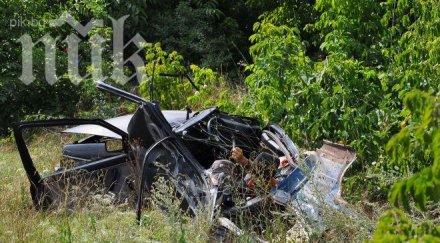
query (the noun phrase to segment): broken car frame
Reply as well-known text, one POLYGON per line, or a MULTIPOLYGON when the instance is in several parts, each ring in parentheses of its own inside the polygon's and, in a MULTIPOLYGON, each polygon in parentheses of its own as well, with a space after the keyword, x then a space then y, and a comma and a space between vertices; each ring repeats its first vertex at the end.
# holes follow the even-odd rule
MULTIPOLYGON (((314 221, 320 222, 320 206, 323 202, 328 206, 338 209, 344 208, 345 202, 341 196, 342 179, 346 170, 356 158, 355 152, 345 146, 325 141, 323 147, 315 151, 305 152, 302 156, 294 143, 278 125, 271 125, 261 128, 257 119, 223 113, 217 108, 209 108, 190 115, 190 111, 162 111, 157 103, 143 99, 132 94, 101 82, 97 82, 97 88, 135 103, 139 106, 134 114, 105 120, 69 119, 21 122, 14 125, 14 136, 23 165, 30 183, 30 191, 33 203, 37 209, 47 209, 65 203, 70 207, 74 200, 62 192, 70 184, 75 184, 75 180, 66 181, 72 178, 86 178, 114 195, 114 203, 125 202, 130 198, 136 203, 137 220, 141 220, 141 212, 144 202, 158 175, 163 176, 174 184, 176 192, 182 199, 181 209, 191 215, 195 215, 200 207, 209 208, 211 217, 214 217, 214 211, 220 212, 221 217, 220 224, 239 235, 240 230, 234 230, 232 212, 237 212, 258 206, 261 201, 268 198, 279 205, 303 212, 314 221), (224 203, 225 198, 221 185, 212 185, 207 171, 215 160, 228 158, 229 151, 236 146, 242 148, 246 157, 268 152, 276 159, 265 163, 278 163, 277 158, 284 156, 289 163, 276 171, 278 183, 267 194, 246 198, 244 205, 233 205, 224 203), (26 145, 23 133, 25 129, 58 126, 75 126, 61 132, 73 134, 88 134, 85 138, 63 146, 63 158, 73 162, 62 164, 54 171, 43 176, 37 169, 26 145), (122 147, 116 151, 108 151, 106 144, 109 139, 119 141, 122 147), (101 177, 98 172, 104 172, 101 177)), ((92 193, 97 187, 91 186, 88 190, 92 193)))

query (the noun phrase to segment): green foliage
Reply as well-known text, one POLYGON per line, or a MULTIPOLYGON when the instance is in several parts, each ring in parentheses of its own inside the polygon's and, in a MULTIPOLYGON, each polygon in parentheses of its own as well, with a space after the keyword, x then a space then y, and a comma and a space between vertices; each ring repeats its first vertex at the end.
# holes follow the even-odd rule
POLYGON ((378 1, 370 0, 357 1, 327 0, 320 0, 316 2, 315 8, 322 13, 319 19, 313 26, 320 31, 320 35, 323 40, 320 47, 326 52, 330 54, 337 53, 347 58, 362 59, 366 65, 375 64, 380 61, 380 54, 377 47, 379 41, 384 30, 384 26, 380 25, 380 16, 384 13, 378 1))
MULTIPOLYGON (((30 34, 35 41, 47 33, 61 41, 68 35, 76 32, 71 28, 54 28, 49 26, 49 21, 57 18, 66 10, 83 24, 93 19, 103 19, 106 26, 110 24, 109 16, 119 18, 126 14, 130 15, 123 26, 126 39, 140 32, 146 40, 162 42, 167 50, 177 50, 185 55, 186 59, 193 63, 208 65, 232 73, 235 78, 239 78, 241 66, 235 65, 248 57, 247 51, 249 44, 247 39, 251 32, 252 23, 256 20, 260 10, 247 6, 245 1, 180 1, 175 0, 157 1, 125 1, 99 0, 88 1, 82 0, 55 4, 45 1, 33 1, 31 5, 22 0, 8 0, 1 5, 0 14, 3 26, 0 30, 0 59, 5 62, 0 69, 0 134, 5 135, 12 123, 23 119, 24 115, 39 114, 55 117, 71 117, 75 115, 86 117, 100 117, 118 114, 120 110, 126 110, 111 100, 91 90, 90 79, 77 86, 71 84, 67 76, 67 56, 65 43, 57 45, 57 73, 61 80, 53 87, 44 82, 44 47, 40 44, 35 46, 33 59, 36 81, 27 87, 18 80, 21 70, 21 45, 15 41, 24 33, 30 34), (22 20, 28 21, 23 25, 7 26, 12 22, 22 20), (103 109, 97 109, 101 104, 103 109), (29 24, 31 20, 37 21, 29 24)), ((108 75, 111 71, 111 28, 105 27, 91 30, 97 32, 107 40, 103 45, 103 72, 108 75)), ((81 75, 90 70, 90 47, 86 41, 81 41, 79 50, 81 75)), ((189 91, 185 86, 183 95, 174 97, 179 100, 166 99, 171 107, 182 108, 189 91)), ((190 65, 180 56, 178 62, 186 68, 190 65)), ((168 78, 170 86, 177 83, 175 79, 168 78)), ((127 53, 131 52, 132 46, 127 46, 127 53)))
POLYGON ((246 68, 252 72, 245 81, 249 86, 252 99, 253 111, 267 121, 274 122, 284 121, 288 131, 299 144, 315 145, 324 139, 330 139, 350 144, 361 153, 365 151, 364 159, 376 160, 381 144, 386 143, 388 130, 397 124, 384 115, 386 107, 380 102, 384 94, 377 80, 377 73, 373 68, 365 67, 361 61, 351 58, 346 58, 342 53, 335 53, 328 56, 326 60, 314 63, 306 54, 306 50, 298 35, 299 30, 285 26, 278 26, 263 22, 255 26, 256 32, 251 38, 254 44, 250 50, 255 63, 246 68))
POLYGON ((384 77, 381 82, 389 87, 394 91, 398 93, 398 97, 402 99, 408 91, 414 88, 436 93, 440 88, 440 68, 438 64, 440 61, 440 27, 438 23, 440 16, 440 9, 438 1, 421 1, 417 0, 409 1, 398 1, 390 0, 383 4, 387 10, 381 20, 382 24, 389 29, 382 42, 385 47, 382 51, 384 55, 389 63, 388 71, 384 73, 384 77))
POLYGON ((390 200, 393 204, 397 206, 401 203, 406 209, 409 209, 409 196, 412 196, 418 208, 426 211, 426 201, 432 201, 436 202, 440 201, 440 159, 439 155, 440 147, 440 103, 438 95, 435 97, 420 91, 412 91, 406 96, 404 102, 412 117, 410 123, 391 139, 387 145, 387 152, 391 154, 393 164, 404 167, 411 163, 417 163, 425 167, 422 171, 410 177, 399 182, 392 188, 390 200))
MULTIPOLYGON (((404 102, 406 109, 402 112, 410 116, 409 124, 403 128, 400 132, 391 138, 386 147, 387 151, 391 157, 391 164, 404 167, 408 167, 416 165, 423 166, 421 171, 396 183, 392 188, 390 194, 390 200, 393 205, 397 207, 401 205, 408 211, 411 209, 410 204, 412 198, 417 208, 426 211, 428 201, 437 204, 440 200, 440 108, 439 96, 433 96, 428 93, 415 90, 406 95, 404 102)), ((415 223, 407 218, 403 212, 397 209, 392 209, 382 216, 379 222, 374 241, 405 241, 410 240, 429 241, 437 241, 440 237, 440 228, 427 219, 419 223, 415 223)))
POLYGON ((154 100, 159 102, 164 109, 182 109, 186 104, 186 96, 188 96, 191 91, 190 83, 176 77, 182 76, 185 71, 185 68, 183 62, 183 57, 174 51, 170 53, 168 53, 162 49, 159 43, 154 44, 148 43, 145 48, 146 52, 146 61, 147 63, 145 69, 147 79, 142 81, 139 86, 140 94, 146 97, 150 98, 150 83, 154 76, 154 92, 153 96, 154 100))
POLYGON ((160 43, 153 44, 149 43, 145 46, 147 63, 145 69, 148 78, 139 85, 140 93, 143 97, 150 98, 150 84, 154 75, 154 91, 153 98, 165 109, 183 109, 187 104, 193 109, 202 109, 206 107, 223 106, 227 109, 231 109, 232 103, 231 97, 226 94, 231 91, 227 87, 224 79, 216 72, 209 68, 203 68, 196 65, 190 65, 189 70, 184 65, 182 56, 175 51, 168 53, 162 49, 160 43), (196 90, 186 76, 190 77, 195 86, 199 88, 199 91, 196 90))
POLYGON ((253 115, 258 115, 266 121, 277 122, 281 120, 286 109, 286 104, 291 95, 291 90, 296 84, 307 80, 310 72, 310 63, 305 54, 304 48, 298 37, 298 30, 284 26, 276 26, 270 23, 263 22, 253 25, 256 33, 249 38, 254 44, 250 49, 253 59, 253 64, 246 67, 246 70, 251 71, 250 75, 246 78, 246 83, 249 87, 250 96, 253 101, 252 106, 253 115))
MULTIPOLYGON (((71 28, 54 28, 49 26, 49 21, 60 17, 63 11, 68 11, 77 19, 83 21, 95 18, 107 18, 107 4, 104 0, 86 1, 81 0, 62 4, 52 4, 46 1, 34 1, 31 6, 24 1, 10 1, 0 11, 0 16, 5 20, 0 31, 0 59, 6 62, 0 70, 0 135, 5 135, 13 123, 30 117, 53 118, 80 116, 85 118, 94 117, 103 118, 120 114, 120 102, 116 103, 116 99, 100 94, 93 85, 93 81, 89 78, 77 85, 73 84, 67 77, 67 61, 66 44, 60 42, 68 35, 76 32, 71 28), (23 84, 18 78, 21 74, 21 45, 16 40, 25 33, 31 35, 34 42, 46 34, 58 39, 58 43, 56 51, 57 73, 60 79, 57 83, 51 86, 45 80, 44 64, 45 60, 43 44, 39 44, 34 47, 33 52, 34 72, 36 80, 29 85, 23 84), (9 26, 6 25, 22 20, 26 22, 9 26)), ((79 66, 81 75, 90 70, 90 47, 86 41, 81 41, 79 48, 80 61, 79 66)), ((111 28, 105 27, 91 30, 92 33, 98 33, 109 41, 111 37, 111 28)), ((104 57, 103 68, 105 73, 109 73, 110 65, 110 51, 104 51, 104 57)), ((107 41, 102 47, 108 50, 111 43, 107 41)))
POLYGON ((305 0, 247 0, 248 6, 259 9, 263 14, 259 17, 264 17, 265 20, 267 20, 276 25, 283 24, 287 25, 291 27, 304 28, 308 24, 315 22, 318 16, 316 11, 314 11, 314 7, 315 1, 305 0))
POLYGON ((159 1, 155 0, 145 1, 132 0, 128 1, 113 1, 108 12, 113 16, 119 16, 127 14, 131 16, 127 23, 127 32, 132 33, 140 32, 148 41, 161 43, 168 52, 176 51, 183 55, 190 63, 221 70, 234 71, 238 68, 236 63, 248 57, 248 51, 249 43, 247 39, 252 32, 252 26, 261 12, 259 8, 247 5, 245 1, 238 1, 226 0, 222 1, 212 0, 171 0, 159 1))
POLYGON ((193 77, 194 83, 201 89, 196 92, 191 96, 187 98, 188 104, 190 104, 192 108, 198 109, 206 107, 221 106, 221 104, 219 104, 219 100, 214 99, 219 89, 217 89, 219 86, 224 84, 225 80, 216 72, 211 69, 207 68, 202 68, 195 65, 191 65, 191 70, 193 77))
POLYGON ((271 14, 279 13, 279 9, 264 16, 261 23, 255 25, 255 34, 249 39, 254 43, 250 50, 254 63, 248 66, 246 70, 251 71, 246 80, 250 93, 250 99, 243 103, 252 108, 252 113, 270 122, 282 122, 290 134, 299 145, 316 146, 323 139, 329 139, 351 145, 357 152, 359 162, 352 170, 353 177, 348 179, 348 184, 357 187, 356 191, 348 189, 352 198, 360 199, 359 195, 364 194, 366 187, 370 199, 384 199, 388 189, 394 183, 396 178, 423 170, 426 166, 426 160, 415 159, 404 166, 394 166, 387 157, 385 146, 392 134, 397 132, 408 121, 408 114, 401 113, 403 97, 415 87, 432 93, 439 92, 438 53, 438 10, 436 1, 416 1, 412 4, 396 2, 382 3, 370 0, 349 2, 320 0, 316 2, 315 9, 319 14, 319 19, 301 29, 294 28, 287 18, 274 19, 271 14), (324 57, 316 58, 309 48, 311 42, 318 42, 324 57), (311 30, 317 35, 308 36, 303 42, 301 34, 311 30), (400 32, 393 31, 391 37, 386 30, 396 26, 407 26, 398 28, 400 32), (364 177, 366 171, 374 181, 364 177), (411 18, 399 17, 410 14, 411 18), (392 16, 392 21, 384 21, 392 16))
POLYGON ((380 218, 376 233, 374 234, 373 242, 438 242, 440 235, 440 227, 434 225, 430 222, 423 222, 419 224, 415 224, 408 219, 404 212, 398 209, 394 209, 388 211, 380 218))
MULTIPOLYGON (((394 184, 390 194, 391 202, 395 205, 401 204, 408 209, 412 198, 418 208, 425 210, 427 201, 438 202, 440 195, 439 175, 440 171, 435 154, 439 154, 438 133, 438 98, 419 91, 410 91, 416 88, 438 95, 440 82, 439 77, 439 9, 437 1, 390 1, 381 4, 375 1, 332 1, 322 0, 316 2, 315 9, 320 12, 319 21, 305 27, 305 31, 313 29, 320 37, 306 42, 318 41, 326 59, 313 61, 301 39, 297 29, 268 15, 256 29, 256 33, 250 38, 254 45, 250 48, 254 63, 248 67, 251 72, 246 81, 250 88, 251 100, 250 104, 255 114, 269 121, 282 122, 297 143, 315 146, 324 138, 348 144, 356 150, 362 166, 355 167, 351 178, 346 182, 351 198, 361 199, 355 195, 368 193, 370 199, 383 198, 393 183, 403 177, 411 176, 394 184), (399 127, 403 130, 391 139, 391 134, 398 131, 399 127), (365 178, 365 170, 373 176, 365 178), (404 104, 409 108, 401 112, 404 104)), ((388 214, 381 220, 376 233, 376 239, 400 240, 419 239, 428 240, 438 236, 438 231, 426 222, 414 223, 401 213, 398 220, 388 214)), ((278 10, 273 13, 283 12, 278 10)))
MULTIPOLYGON (((18 81, 21 65, 21 49, 16 40, 24 33, 29 33, 35 40, 46 33, 61 39, 72 32, 66 28, 50 29, 48 23, 66 10, 86 23, 93 18, 119 17, 128 14, 125 32, 128 37, 140 32, 147 40, 163 44, 147 44, 145 49, 147 78, 138 86, 141 96, 150 98, 150 81, 154 78, 154 98, 164 109, 182 109, 188 104, 195 110, 217 105, 226 111, 260 117, 264 122, 280 122, 295 142, 306 147, 317 147, 323 138, 351 145, 357 152, 359 162, 348 172, 352 175, 345 182, 347 198, 354 200, 368 199, 383 202, 388 194, 393 205, 410 209, 413 204, 423 211, 431 201, 438 204, 440 193, 440 144, 438 96, 440 91, 440 4, 438 0, 387 0, 383 2, 371 0, 348 1, 336 0, 309 1, 305 0, 272 1, 260 0, 234 1, 189 0, 137 1, 84 0, 57 4, 41 1, 28 2, 11 0, 0 12, 1 19, 39 19, 41 24, 34 26, 24 26, 19 29, 0 28, 0 60, 6 60, 0 69, 0 133, 7 134, 12 122, 27 118, 44 118, 73 116, 88 117, 105 117, 130 112, 134 107, 103 95, 95 89, 91 79, 74 86, 64 74, 56 85, 50 86, 44 82, 44 52, 40 45, 35 48, 33 57, 37 81, 27 86, 18 81), (245 66, 246 77, 243 85, 237 79, 249 53, 253 62, 245 66), (186 75, 192 78, 199 91, 195 90, 186 79, 186 75), (252 26, 260 14, 260 20, 252 26)), ((438 236, 439 229, 424 221, 419 216, 393 209, 382 217, 375 235, 375 241, 429 241, 438 236)), ((57 57, 59 75, 66 71, 67 55, 61 51, 57 57)), ((90 62, 84 57, 79 64, 81 72, 91 69, 90 62)), ((111 28, 101 28, 94 30, 111 40, 111 28)), ((82 44, 80 56, 87 57, 91 47, 82 44)), ((103 67, 106 73, 110 72, 111 62, 105 61, 103 67)), ((109 61, 111 53, 107 51, 103 54, 109 61)), ((3 139, 0 144, 7 143, 9 139, 3 139)), ((110 41, 104 46, 109 50, 110 41)), ((121 88, 131 89, 130 85, 121 88)))

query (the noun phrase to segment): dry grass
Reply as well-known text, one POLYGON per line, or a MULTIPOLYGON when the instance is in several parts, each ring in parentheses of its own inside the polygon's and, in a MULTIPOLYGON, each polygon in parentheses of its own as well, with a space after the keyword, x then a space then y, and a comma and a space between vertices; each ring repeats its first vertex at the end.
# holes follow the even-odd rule
MULTIPOLYGON (((213 228, 207 216, 193 219, 176 212, 176 200, 172 197, 172 193, 167 193, 168 187, 157 191, 155 196, 168 203, 167 207, 173 208, 174 212, 166 214, 153 204, 151 208, 143 210, 142 222, 140 226, 136 222, 134 209, 126 205, 113 205, 100 200, 94 200, 85 207, 78 208, 74 212, 64 209, 43 212, 34 210, 32 204, 29 192, 29 184, 22 166, 20 158, 14 143, 10 142, 1 142, 0 147, 0 242, 152 242, 210 242, 209 235, 213 228)), ((249 242, 250 236, 257 234, 272 242, 290 242, 288 236, 298 219, 298 215, 286 213, 280 214, 273 208, 268 208, 261 211, 259 215, 244 215, 240 217, 238 224, 245 231, 243 236, 231 240, 235 242, 249 242), (257 216, 261 219, 260 224, 265 225, 263 230, 255 230, 255 224, 251 223, 257 216)), ((368 240, 374 229, 375 216, 369 219, 363 215, 359 218, 351 219, 339 212, 325 209, 324 222, 329 226, 325 232, 311 235, 309 239, 314 242, 356 242, 368 240)), ((29 149, 33 158, 39 162, 39 170, 51 171, 60 161, 61 148, 60 144, 68 138, 60 138, 58 133, 50 133, 45 135, 34 136, 30 141, 29 149)))
MULTIPOLYGON (((142 224, 141 226, 137 225, 134 210, 126 205, 117 206, 113 205, 106 205, 98 201, 84 208, 71 212, 64 210, 41 212, 33 209, 29 191, 29 184, 24 171, 15 144, 9 142, 0 143, 0 242, 140 242, 158 241, 163 242, 175 242, 180 239, 190 242, 204 242, 209 229, 188 218, 180 224, 171 221, 169 217, 159 210, 144 210, 142 224)), ((34 158, 40 162, 41 170, 53 170, 53 166, 57 164, 60 158, 59 137, 50 134, 33 138, 29 148, 34 158)))

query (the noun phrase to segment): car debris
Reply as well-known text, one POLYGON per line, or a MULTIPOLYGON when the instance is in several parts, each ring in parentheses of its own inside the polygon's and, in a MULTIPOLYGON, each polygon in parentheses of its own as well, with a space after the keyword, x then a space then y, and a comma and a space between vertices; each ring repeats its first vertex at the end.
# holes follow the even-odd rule
MULTIPOLYGON (((188 109, 184 111, 163 111, 155 101, 149 101, 101 82, 97 82, 97 88, 136 103, 139 109, 133 114, 104 120, 98 119, 66 119, 39 121, 26 121, 15 124, 14 133, 16 144, 25 170, 30 183, 30 191, 34 206, 38 209, 49 209, 63 205, 73 209, 79 193, 83 197, 90 197, 99 192, 111 194, 113 203, 125 203, 131 201, 136 207, 137 220, 141 221, 141 212, 157 177, 162 176, 175 185, 176 192, 182 199, 181 209, 190 215, 196 215, 200 207, 209 208, 211 218, 219 214, 218 223, 238 236, 243 231, 236 226, 237 215, 246 211, 252 211, 268 200, 279 206, 279 210, 291 210, 298 212, 321 226, 321 203, 338 210, 346 210, 346 203, 341 196, 342 178, 349 167, 356 159, 356 153, 347 146, 325 141, 319 150, 301 152, 281 127, 275 124, 262 127, 257 119, 221 112, 216 106, 195 113, 188 109), (264 166, 275 165, 275 170, 270 179, 273 184, 264 194, 255 192, 246 185, 238 195, 227 188, 227 175, 220 173, 213 184, 211 167, 215 160, 229 159, 231 149, 239 147, 247 158, 257 161, 262 161, 264 166), (63 160, 55 170, 48 174, 43 175, 37 170, 28 150, 23 134, 26 129, 56 126, 74 126, 61 132, 65 134, 82 134, 88 137, 63 146, 62 156, 63 160), (108 147, 111 141, 116 141, 121 145, 118 149, 109 151, 108 147), (81 188, 73 194, 65 193, 74 186, 81 188)), ((248 177, 248 182, 256 179, 248 177)), ((255 241, 265 241, 255 237, 255 241)))

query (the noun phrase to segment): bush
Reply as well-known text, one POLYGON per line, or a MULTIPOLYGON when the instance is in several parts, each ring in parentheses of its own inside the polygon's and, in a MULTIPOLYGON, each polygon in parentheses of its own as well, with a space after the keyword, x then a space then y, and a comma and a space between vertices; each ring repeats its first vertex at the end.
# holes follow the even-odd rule
POLYGON ((153 44, 149 43, 146 46, 146 57, 147 63, 145 67, 147 79, 142 81, 139 87, 140 94, 147 99, 151 98, 150 89, 150 85, 153 78, 154 91, 153 96, 154 100, 160 104, 163 109, 174 109, 178 110, 183 109, 188 105, 193 109, 198 110, 208 107, 221 106, 228 110, 233 110, 234 103, 232 98, 235 91, 229 88, 224 78, 210 68, 203 68, 196 65, 184 66, 183 62, 184 58, 176 52, 168 53, 162 49, 160 43, 153 44))

